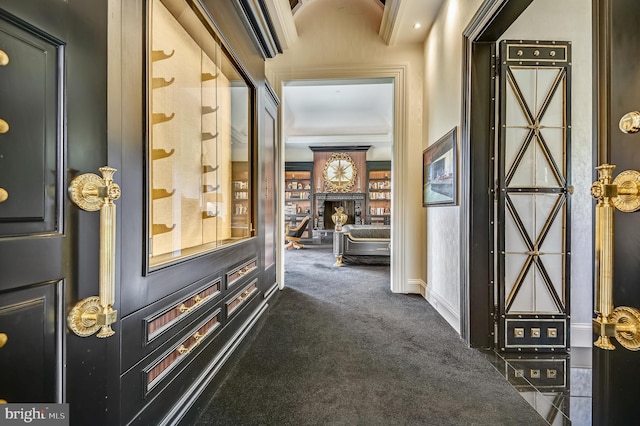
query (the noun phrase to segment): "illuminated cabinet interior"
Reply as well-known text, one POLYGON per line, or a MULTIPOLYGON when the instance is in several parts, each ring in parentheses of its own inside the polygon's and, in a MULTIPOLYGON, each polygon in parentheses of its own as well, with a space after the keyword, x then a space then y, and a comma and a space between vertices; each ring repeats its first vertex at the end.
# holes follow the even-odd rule
POLYGON ((251 237, 252 221, 252 204, 249 129, 250 87, 212 30, 204 25, 184 2, 153 0, 151 16, 148 65, 149 213, 149 264, 153 266, 202 253, 251 237))

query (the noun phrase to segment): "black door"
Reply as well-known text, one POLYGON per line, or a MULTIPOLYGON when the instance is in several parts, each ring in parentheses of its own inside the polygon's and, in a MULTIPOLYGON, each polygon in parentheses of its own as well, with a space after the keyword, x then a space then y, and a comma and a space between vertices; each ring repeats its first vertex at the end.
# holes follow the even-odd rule
MULTIPOLYGON (((596 164, 608 163, 614 165, 613 178, 626 170, 640 170, 640 134, 623 134, 618 127, 619 121, 627 112, 640 110, 640 61, 636 53, 640 50, 640 8, 635 0, 601 0, 594 2, 594 13, 597 31, 593 34, 598 51, 598 86, 599 100, 595 106, 598 113, 596 139, 599 144, 599 157, 596 164)), ((625 425, 638 423, 637 415, 629 410, 637 401, 637 388, 640 377, 640 352, 626 349, 616 339, 610 338, 615 349, 609 350, 593 347, 593 425, 625 425)), ((613 215, 615 230, 613 242, 613 307, 626 306, 640 308, 640 286, 637 281, 640 274, 640 263, 638 256, 640 245, 640 212, 626 213, 616 210, 613 215)), ((597 300, 594 306, 598 309, 597 300)))
POLYGON ((570 42, 514 41, 500 41, 500 101, 499 130, 496 151, 498 162, 497 278, 499 301, 498 343, 501 351, 548 352, 567 350, 569 341, 567 322, 569 317, 570 189, 570 73, 571 67, 570 42))
POLYGON ((83 339, 68 332, 66 316, 77 300, 98 293, 98 266, 99 216, 82 212, 67 198, 67 187, 71 179, 79 173, 94 172, 106 163, 106 37, 107 7, 104 1, 65 2, 46 0, 6 0, 0 6, 0 124, 0 304, 0 364, 2 371, 0 398, 10 403, 69 402, 72 416, 79 419, 82 412, 92 413, 104 411, 104 368, 104 356, 107 342, 103 339, 83 339), (88 376, 92 376, 92 386, 82 384, 88 376), (83 404, 76 403, 82 396, 83 404))
POLYGON ((275 92, 268 86, 264 97, 265 109, 263 116, 261 146, 260 156, 263 160, 261 164, 262 169, 261 178, 263 190, 260 195, 262 214, 264 221, 264 283, 270 286, 276 282, 276 273, 277 227, 277 201, 278 187, 276 183, 277 148, 278 127, 277 110, 279 102, 275 92))

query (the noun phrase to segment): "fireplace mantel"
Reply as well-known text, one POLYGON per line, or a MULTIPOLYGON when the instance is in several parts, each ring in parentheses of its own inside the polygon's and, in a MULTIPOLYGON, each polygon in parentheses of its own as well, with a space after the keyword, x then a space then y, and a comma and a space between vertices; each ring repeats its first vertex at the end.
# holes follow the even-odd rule
POLYGON ((317 207, 317 229, 321 230, 325 229, 324 221, 325 209, 325 202, 328 201, 332 202, 337 201, 353 202, 353 209, 350 213, 348 208, 347 210, 353 217, 355 224, 362 224, 361 211, 362 213, 362 205, 365 199, 365 193, 358 192, 348 193, 336 193, 320 192, 314 194, 315 198, 315 204, 317 207))

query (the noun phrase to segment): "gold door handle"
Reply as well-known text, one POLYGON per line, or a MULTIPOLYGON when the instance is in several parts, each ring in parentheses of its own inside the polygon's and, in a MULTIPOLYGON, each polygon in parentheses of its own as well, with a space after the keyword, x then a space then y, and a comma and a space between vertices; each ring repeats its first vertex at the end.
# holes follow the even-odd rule
POLYGON ((9 61, 9 57, 7 53, 5 51, 1 50, 0 51, 0 66, 4 66, 8 65, 9 61))
POLYGON ((640 310, 630 307, 620 306, 614 308, 613 299, 613 266, 614 228, 613 213, 616 208, 623 212, 632 212, 640 209, 640 172, 632 170, 622 172, 611 183, 614 165, 604 164, 597 168, 599 175, 598 181, 594 182, 591 189, 592 196, 598 200, 596 208, 595 251, 596 265, 594 273, 596 286, 594 306, 596 317, 593 321, 593 328, 598 337, 594 344, 597 348, 614 351, 615 347, 609 339, 613 336, 623 347, 635 351, 640 350, 640 310))
POLYGON ((8 338, 7 334, 3 333, 0 333, 0 348, 4 347, 8 340, 8 338))
POLYGON ((640 112, 636 111, 632 111, 624 115, 619 122, 619 129, 624 133, 631 134, 636 133, 640 131, 640 112))
POLYGON ((95 211, 100 210, 100 255, 99 296, 91 296, 77 302, 70 312, 67 319, 69 327, 75 334, 81 337, 87 337, 100 330, 96 337, 104 338, 115 334, 110 325, 117 321, 117 312, 112 306, 115 300, 115 268, 116 206, 113 202, 120 197, 120 187, 112 181, 116 169, 106 166, 100 168, 103 177, 89 173, 80 175, 73 179, 69 188, 69 194, 72 201, 80 208, 87 211, 95 211))
POLYGON ((4 134, 8 132, 10 128, 8 122, 3 119, 0 119, 0 134, 4 134))

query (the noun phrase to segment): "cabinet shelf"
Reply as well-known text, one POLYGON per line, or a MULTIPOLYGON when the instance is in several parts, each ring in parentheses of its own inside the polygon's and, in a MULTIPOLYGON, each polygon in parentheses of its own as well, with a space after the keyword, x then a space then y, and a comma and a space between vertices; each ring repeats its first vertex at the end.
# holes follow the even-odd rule
POLYGON ((367 162, 367 185, 368 189, 367 196, 368 205, 367 208, 366 223, 373 225, 390 225, 391 219, 390 209, 392 197, 391 184, 391 166, 390 162, 367 162))
POLYGON ((170 121, 175 117, 175 113, 170 113, 172 114, 168 115, 164 113, 153 113, 152 116, 152 124, 158 124, 170 121))
POLYGON ((164 78, 160 77, 156 77, 152 78, 152 88, 155 89, 161 88, 169 86, 174 83, 175 79, 175 77, 170 77, 172 78, 168 80, 164 78))
POLYGON ((214 113, 218 111, 219 107, 219 106, 214 107, 210 106, 204 106, 201 108, 201 112, 203 115, 208 114, 214 113))
POLYGON ((153 200, 156 200, 170 197, 175 194, 175 189, 174 189, 170 192, 165 189, 152 189, 152 196, 153 200))
POLYGON ((163 234, 169 232, 173 231, 176 226, 174 223, 172 226, 168 226, 164 224, 153 224, 152 227, 152 234, 155 235, 163 234))
POLYGON ((163 50, 153 50, 151 55, 152 61, 156 62, 162 60, 168 59, 172 57, 174 55, 175 51, 173 48, 169 53, 167 53, 163 50))
POLYGON ((176 150, 172 148, 172 149, 168 151, 164 149, 152 149, 152 160, 157 160, 169 157, 173 155, 175 151, 176 150))

